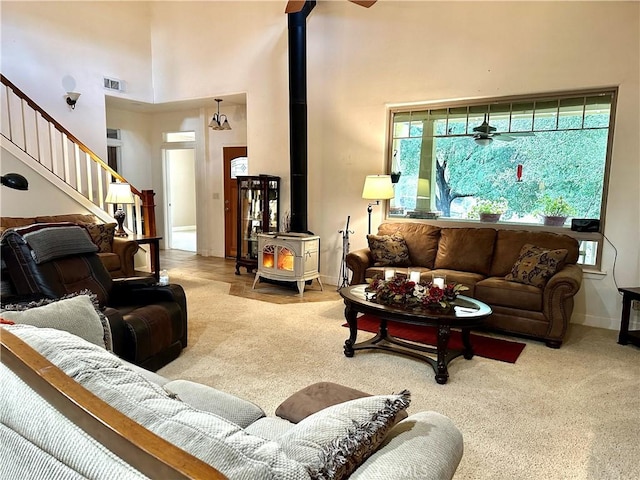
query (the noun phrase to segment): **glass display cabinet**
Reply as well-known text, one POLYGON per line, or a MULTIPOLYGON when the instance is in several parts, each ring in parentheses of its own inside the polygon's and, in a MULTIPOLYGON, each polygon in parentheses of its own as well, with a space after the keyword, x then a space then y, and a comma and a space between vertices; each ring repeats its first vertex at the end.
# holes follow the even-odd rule
POLYGON ((264 175, 256 176, 237 176, 238 192, 238 213, 236 274, 240 275, 240 267, 245 267, 248 273, 255 270, 258 264, 258 234, 265 233, 277 232, 279 223, 279 199, 280 177, 264 175))

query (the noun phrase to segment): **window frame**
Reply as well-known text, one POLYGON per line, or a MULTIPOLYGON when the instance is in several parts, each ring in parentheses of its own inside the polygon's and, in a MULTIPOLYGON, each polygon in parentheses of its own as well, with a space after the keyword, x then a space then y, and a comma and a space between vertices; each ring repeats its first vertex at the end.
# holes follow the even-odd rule
MULTIPOLYGON (((554 227, 550 226, 502 221, 489 226, 495 229, 537 231, 549 231, 568 235, 574 238, 579 242, 586 241, 596 242, 597 246, 596 260, 594 265, 578 263, 584 270, 589 271, 600 272, 601 268, 609 184, 618 95, 618 86, 605 87, 496 97, 476 97, 463 99, 445 100, 405 103, 391 103, 387 105, 387 123, 385 157, 386 161, 385 170, 387 174, 391 174, 393 163, 394 129, 394 115, 424 110, 481 106, 494 104, 535 102, 555 97, 585 97, 603 94, 611 94, 610 118, 608 131, 603 179, 602 201, 600 211, 600 227, 598 232, 579 232, 572 230, 570 226, 554 227)), ((479 220, 470 219, 444 218, 428 219, 390 216, 390 201, 385 201, 384 212, 384 221, 405 222, 417 222, 430 224, 442 227, 468 227, 480 224, 479 220)))

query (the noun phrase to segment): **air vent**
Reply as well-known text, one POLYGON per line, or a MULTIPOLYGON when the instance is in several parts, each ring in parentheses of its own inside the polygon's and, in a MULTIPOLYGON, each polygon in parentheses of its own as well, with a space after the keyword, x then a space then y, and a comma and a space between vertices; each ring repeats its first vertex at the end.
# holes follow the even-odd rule
POLYGON ((113 139, 120 140, 121 136, 120 135, 120 129, 115 129, 107 128, 107 138, 109 139, 113 139))
POLYGON ((125 83, 120 80, 112 78, 106 77, 104 77, 104 85, 103 83, 104 88, 115 91, 119 91, 120 92, 124 91, 124 84, 125 83))

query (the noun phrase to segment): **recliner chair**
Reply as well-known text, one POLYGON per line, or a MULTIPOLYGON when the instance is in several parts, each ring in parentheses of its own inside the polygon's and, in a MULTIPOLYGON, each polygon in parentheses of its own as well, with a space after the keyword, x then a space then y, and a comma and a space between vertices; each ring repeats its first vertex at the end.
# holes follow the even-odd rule
POLYGON ((178 357, 182 349, 187 346, 187 311, 186 298, 183 288, 179 285, 158 286, 152 277, 140 277, 113 280, 97 255, 85 230, 73 224, 38 225, 8 230, 2 235, 1 246, 2 257, 17 295, 33 298, 39 296, 56 299, 67 294, 88 289, 95 294, 109 321, 112 332, 114 353, 128 361, 150 370, 155 371, 178 357))

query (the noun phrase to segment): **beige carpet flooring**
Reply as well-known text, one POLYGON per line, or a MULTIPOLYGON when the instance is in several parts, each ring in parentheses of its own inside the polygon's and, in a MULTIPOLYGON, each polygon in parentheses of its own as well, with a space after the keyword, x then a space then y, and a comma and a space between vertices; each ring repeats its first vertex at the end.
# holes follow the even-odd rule
MULTIPOLYGON (((436 384, 430 365, 409 358, 376 351, 358 352, 350 359, 343 356, 342 347, 347 335, 341 301, 278 305, 229 295, 229 284, 191 276, 184 271, 171 270, 171 282, 183 284, 187 294, 189 313, 189 345, 179 358, 159 371, 163 376, 188 379, 206 384, 255 402, 271 416, 280 402, 299 389, 317 381, 333 381, 375 394, 397 392, 406 388, 413 394, 410 412, 433 410, 449 416, 463 433, 466 451, 454 479, 599 479, 640 479, 640 348, 616 344, 617 332, 573 325, 566 342, 560 350, 549 349, 539 342, 526 341, 527 346, 515 365, 477 357, 469 361, 459 358, 449 365, 450 380, 445 386, 436 384)), ((364 333, 359 339, 372 335, 364 333)))

